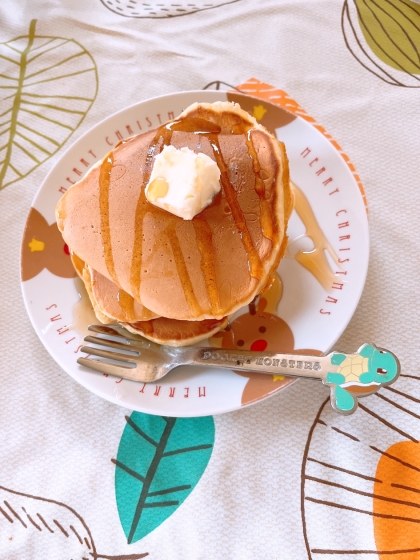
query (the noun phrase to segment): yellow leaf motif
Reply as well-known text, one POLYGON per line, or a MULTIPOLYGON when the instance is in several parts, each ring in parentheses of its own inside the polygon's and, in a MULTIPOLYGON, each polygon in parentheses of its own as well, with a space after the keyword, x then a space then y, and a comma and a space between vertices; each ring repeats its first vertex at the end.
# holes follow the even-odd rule
POLYGON ((253 117, 258 121, 260 121, 264 116, 267 111, 267 110, 264 106, 260 105, 253 107, 253 117))
POLYGON ((31 241, 28 245, 30 248, 31 252, 39 251, 43 251, 45 247, 45 243, 34 238, 33 237, 31 241))
POLYGON ((82 122, 94 101, 97 93, 97 69, 93 59, 83 46, 73 39, 58 37, 35 35, 36 20, 31 20, 28 34, 0 44, 0 95, 2 110, 0 116, 0 189, 25 177, 60 149, 82 122))
POLYGON ((280 375, 275 375, 271 376, 273 377, 273 382, 280 381, 284 380, 285 378, 284 376, 280 375))
POLYGON ((404 0, 380 2, 376 0, 345 0, 342 12, 342 29, 346 45, 352 54, 362 65, 366 69, 386 83, 401 87, 420 88, 420 60, 419 56, 420 34, 420 6, 418 1, 404 0))

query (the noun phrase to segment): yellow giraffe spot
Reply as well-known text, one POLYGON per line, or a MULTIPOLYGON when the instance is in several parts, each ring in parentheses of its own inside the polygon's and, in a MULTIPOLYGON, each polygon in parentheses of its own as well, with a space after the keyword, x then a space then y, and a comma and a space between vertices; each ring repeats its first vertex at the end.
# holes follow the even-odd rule
POLYGON ((28 245, 30 248, 31 252, 39 251, 43 251, 45 247, 45 243, 42 241, 37 240, 34 238, 32 238, 32 239, 28 245))
POLYGON ((273 377, 273 382, 277 381, 281 381, 285 379, 285 377, 281 375, 275 375, 271 376, 273 377))
POLYGON ((260 121, 264 116, 267 111, 267 110, 264 106, 260 105, 256 106, 253 106, 253 117, 258 121, 260 121))

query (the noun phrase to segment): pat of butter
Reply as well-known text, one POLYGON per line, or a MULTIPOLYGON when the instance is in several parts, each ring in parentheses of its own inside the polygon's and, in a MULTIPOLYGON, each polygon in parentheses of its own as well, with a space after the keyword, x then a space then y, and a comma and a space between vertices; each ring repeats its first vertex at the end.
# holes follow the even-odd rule
POLYGON ((217 165, 210 157, 201 153, 197 154, 185 146, 179 150, 172 146, 164 146, 162 152, 155 157, 154 165, 145 193, 147 200, 156 206, 186 220, 190 220, 211 203, 213 198, 221 189, 219 180, 220 176, 220 171, 217 165))

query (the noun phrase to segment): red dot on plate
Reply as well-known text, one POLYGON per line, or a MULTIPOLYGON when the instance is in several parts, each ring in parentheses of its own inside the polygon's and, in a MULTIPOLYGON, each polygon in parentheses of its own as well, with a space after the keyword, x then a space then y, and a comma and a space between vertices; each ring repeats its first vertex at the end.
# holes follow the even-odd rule
POLYGON ((263 339, 259 339, 259 340, 254 341, 250 347, 251 351, 263 351, 265 350, 267 346, 267 342, 264 340, 263 339))
POLYGON ((68 245, 66 244, 65 243, 63 248, 65 253, 65 254, 70 255, 70 251, 68 245))

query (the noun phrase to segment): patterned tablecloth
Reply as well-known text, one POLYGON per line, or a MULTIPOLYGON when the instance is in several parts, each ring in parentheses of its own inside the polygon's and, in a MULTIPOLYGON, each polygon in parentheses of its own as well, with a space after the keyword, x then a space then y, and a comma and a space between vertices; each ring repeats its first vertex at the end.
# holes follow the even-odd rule
MULTIPOLYGON (((420 558, 420 376, 415 355, 420 346, 418 279, 420 275, 419 167, 420 3, 410 0, 326 0, 322 2, 271 0, 202 1, 76 0, 72 2, 8 0, 0 6, 0 113, 1 381, 0 557, 6 560, 134 559, 185 560, 264 560, 420 558), (73 381, 48 354, 31 326, 21 295, 20 253, 23 234, 33 199, 45 177, 67 147, 102 119, 133 103, 172 92, 208 88, 230 89, 230 84, 267 102, 280 105, 317 127, 343 156, 368 202, 371 250, 369 272, 361 301, 337 347, 352 351, 368 340, 393 350, 401 359, 402 375, 395 385, 365 399, 353 417, 337 416, 328 404, 328 392, 321 384, 302 381, 255 405, 221 416, 177 419, 134 412, 102 400, 73 381)), ((44 222, 44 245, 28 245, 28 253, 46 249, 53 224, 44 222)), ((256 385, 249 384, 244 403, 252 401, 256 385)), ((274 377, 265 383, 283 383, 274 377)))

